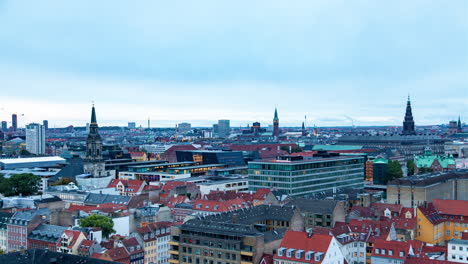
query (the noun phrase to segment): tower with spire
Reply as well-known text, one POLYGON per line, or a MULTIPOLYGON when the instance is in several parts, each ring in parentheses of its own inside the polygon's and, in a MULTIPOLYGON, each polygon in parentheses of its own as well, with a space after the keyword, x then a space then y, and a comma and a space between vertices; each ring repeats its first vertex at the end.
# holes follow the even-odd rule
POLYGON ((462 126, 460 116, 458 118, 457 129, 458 131, 456 132, 461 133, 464 132, 462 130, 462 126))
POLYGON ((402 134, 407 135, 414 135, 416 134, 415 129, 415 124, 413 119, 412 112, 411 103, 409 95, 408 94, 408 99, 406 109, 406 111, 403 123, 403 129, 402 134))
POLYGON ((99 133, 98 128, 96 114, 94 105, 93 103, 91 117, 91 121, 89 127, 89 132, 88 136, 86 140, 86 156, 84 164, 84 172, 91 174, 96 178, 101 177, 105 177, 105 164, 102 155, 102 139, 99 133))
POLYGON ((305 123, 303 121, 302 124, 302 135, 303 137, 307 136, 305 127, 305 123))
POLYGON ((280 133, 279 128, 279 120, 276 106, 275 109, 273 123, 273 133, 272 135, 277 138, 278 137, 280 133))

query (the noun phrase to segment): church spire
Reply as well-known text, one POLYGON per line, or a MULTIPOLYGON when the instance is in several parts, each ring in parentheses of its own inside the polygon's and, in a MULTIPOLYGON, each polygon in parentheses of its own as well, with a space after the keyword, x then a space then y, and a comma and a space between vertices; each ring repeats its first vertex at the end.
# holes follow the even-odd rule
POLYGON ((275 109, 273 123, 273 136, 277 138, 278 137, 280 133, 279 128, 279 120, 276 106, 275 109))
POLYGON ((462 128, 460 116, 458 118, 457 128, 459 133, 462 132, 462 128))
POLYGON ((410 97, 408 94, 408 99, 406 109, 406 111, 403 123, 403 129, 402 133, 408 135, 412 135, 416 134, 415 130, 415 126, 412 114, 412 109, 411 104, 410 97))
POLYGON ((91 124, 97 124, 97 122, 95 110, 94 103, 92 107, 91 120, 91 124))

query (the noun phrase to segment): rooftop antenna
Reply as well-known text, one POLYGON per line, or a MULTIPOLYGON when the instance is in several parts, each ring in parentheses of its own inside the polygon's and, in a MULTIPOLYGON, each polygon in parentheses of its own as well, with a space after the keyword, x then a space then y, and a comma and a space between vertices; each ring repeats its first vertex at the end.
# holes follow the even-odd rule
POLYGON ((150 117, 148 117, 148 131, 150 128, 150 117))

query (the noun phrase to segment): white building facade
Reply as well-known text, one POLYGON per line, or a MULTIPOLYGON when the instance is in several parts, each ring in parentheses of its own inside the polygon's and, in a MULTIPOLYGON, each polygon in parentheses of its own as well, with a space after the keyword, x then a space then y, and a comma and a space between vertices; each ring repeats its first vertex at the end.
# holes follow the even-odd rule
POLYGON ((34 123, 33 123, 26 126, 26 150, 31 153, 34 154, 38 155, 45 154, 45 127, 42 125, 34 123))

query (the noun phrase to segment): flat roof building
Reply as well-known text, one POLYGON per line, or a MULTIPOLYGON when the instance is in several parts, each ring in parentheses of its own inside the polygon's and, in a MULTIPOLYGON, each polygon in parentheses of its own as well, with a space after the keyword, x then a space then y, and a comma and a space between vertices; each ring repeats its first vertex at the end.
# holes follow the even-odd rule
POLYGON ((362 189, 364 186, 364 157, 358 156, 347 157, 341 156, 322 158, 315 158, 308 160, 304 160, 299 156, 290 157, 288 156, 273 160, 255 161, 249 162, 248 166, 249 170, 249 190, 254 191, 260 188, 273 188, 286 191, 289 195, 296 196, 311 196, 318 193, 345 188, 351 188, 362 189))

